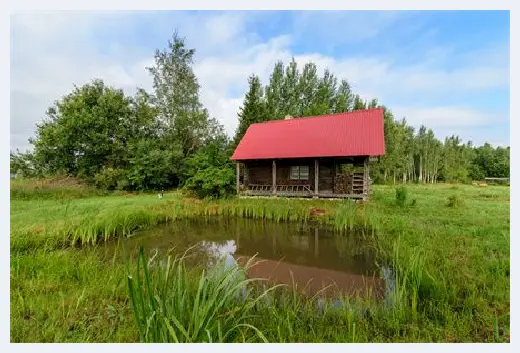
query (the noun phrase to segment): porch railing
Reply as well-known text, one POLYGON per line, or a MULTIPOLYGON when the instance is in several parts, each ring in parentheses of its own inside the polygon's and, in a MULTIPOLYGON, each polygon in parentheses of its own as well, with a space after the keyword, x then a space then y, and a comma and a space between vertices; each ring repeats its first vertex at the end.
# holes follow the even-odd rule
MULTIPOLYGON (((299 181, 284 181, 277 185, 276 186, 276 192, 289 192, 294 193, 298 192, 305 193, 310 193, 312 192, 310 184, 299 181)), ((247 191, 258 192, 272 192, 273 186, 270 181, 252 181, 247 184, 246 189, 247 191)))

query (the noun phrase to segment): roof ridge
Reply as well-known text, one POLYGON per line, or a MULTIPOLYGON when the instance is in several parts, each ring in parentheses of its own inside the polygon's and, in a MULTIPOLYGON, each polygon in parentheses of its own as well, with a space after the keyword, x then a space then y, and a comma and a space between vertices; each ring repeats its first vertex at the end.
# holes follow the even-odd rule
POLYGON ((349 111, 337 113, 318 115, 299 117, 291 117, 293 118, 287 120, 285 119, 275 119, 261 122, 257 122, 250 125, 250 126, 254 125, 269 124, 276 123, 285 122, 303 119, 309 119, 317 118, 332 117, 340 115, 348 115, 356 113, 367 112, 377 110, 381 110, 384 108, 380 107, 376 107, 378 108, 370 108, 357 110, 353 111, 349 111))

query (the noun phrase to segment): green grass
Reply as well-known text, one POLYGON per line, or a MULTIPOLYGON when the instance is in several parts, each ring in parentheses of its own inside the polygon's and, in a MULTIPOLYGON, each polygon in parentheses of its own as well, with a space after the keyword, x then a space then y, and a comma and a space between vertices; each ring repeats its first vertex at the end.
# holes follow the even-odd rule
MULTIPOLYGON (((127 275, 133 271, 116 262, 105 263, 91 246, 79 249, 77 245, 95 243, 104 239, 129 235, 137 229, 180 219, 208 217, 239 217, 263 219, 274 221, 315 222, 346 230, 358 229, 377 249, 379 259, 394 267, 397 282, 391 309, 372 302, 362 313, 354 299, 345 299, 338 310, 327 306, 322 316, 316 316, 316 299, 305 299, 280 289, 273 292, 273 305, 266 307, 255 305, 247 311, 253 315, 246 320, 231 323, 246 323, 255 328, 241 326, 228 334, 226 341, 264 341, 279 342, 394 341, 405 342, 426 341, 449 342, 505 342, 509 340, 509 268, 509 187, 497 186, 480 187, 463 185, 407 185, 408 198, 417 202, 396 206, 396 187, 377 185, 368 204, 356 204, 350 201, 275 199, 238 199, 203 201, 185 198, 180 193, 169 193, 161 200, 154 195, 124 195, 72 197, 68 194, 44 198, 39 195, 16 197, 11 193, 11 342, 69 341, 104 342, 165 340, 168 335, 143 337, 137 328, 128 289, 127 275), (324 210, 326 215, 311 216, 312 208, 324 210), (453 199, 459 200, 454 207, 448 206, 453 199)), ((200 327, 211 327, 209 336, 189 336, 191 340, 219 341, 232 325, 224 327, 221 321, 212 319, 200 327)), ((200 275, 187 272, 185 277, 173 277, 169 280, 192 279, 183 287, 186 295, 197 298, 200 275)), ((159 286, 166 281, 152 271, 151 286, 159 286)), ((179 315, 176 307, 170 306, 164 317, 179 315)), ((181 327, 196 327, 186 318, 182 318, 181 327)), ((174 331, 178 340, 190 341, 178 332, 174 331)), ((161 301, 175 300, 166 293, 161 301)), ((208 299, 201 297, 198 302, 209 305, 208 299)), ((262 292, 250 294, 252 302, 262 292)), ((194 308, 195 299, 187 307, 194 308)))

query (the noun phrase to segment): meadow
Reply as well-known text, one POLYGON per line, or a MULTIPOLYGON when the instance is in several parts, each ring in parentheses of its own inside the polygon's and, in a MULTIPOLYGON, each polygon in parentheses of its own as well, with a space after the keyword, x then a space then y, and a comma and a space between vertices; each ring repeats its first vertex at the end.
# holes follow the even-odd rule
POLYGON ((335 200, 251 199, 198 200, 178 192, 167 193, 161 200, 154 194, 108 194, 76 184, 35 183, 30 181, 11 182, 10 251, 11 342, 219 342, 509 342, 510 298, 509 186, 440 185, 375 186, 369 202, 364 204, 335 200), (238 267, 212 273, 185 266, 183 258, 171 258, 168 267, 153 267, 151 260, 142 256, 131 263, 103 259, 97 247, 105 241, 121 241, 138 231, 161 223, 213 217, 237 217, 263 219, 274 222, 312 222, 328 225, 342 231, 342 237, 354 236, 352 230, 377 250, 378 258, 392 267, 396 279, 392 306, 353 298, 342 298, 339 308, 326 305, 320 315, 316 315, 316 298, 301 297, 289 288, 251 286, 238 267), (245 291, 246 295, 237 301, 236 294, 245 291), (264 305, 267 297, 272 305, 264 305))

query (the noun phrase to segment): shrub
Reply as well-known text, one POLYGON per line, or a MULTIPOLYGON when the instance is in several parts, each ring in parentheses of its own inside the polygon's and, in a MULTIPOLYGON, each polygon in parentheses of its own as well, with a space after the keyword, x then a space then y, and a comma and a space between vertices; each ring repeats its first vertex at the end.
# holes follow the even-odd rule
POLYGON ((396 204, 399 206, 404 206, 406 202, 408 195, 408 190, 405 186, 401 186, 397 188, 396 189, 396 204))
POLYGON ((94 179, 94 183, 96 187, 100 189, 111 190, 117 189, 122 190, 118 187, 119 183, 126 179, 126 174, 124 170, 120 169, 107 168, 103 168, 99 173, 95 174, 94 179))
POLYGON ((217 167, 210 167, 197 172, 192 177, 188 178, 185 184, 185 189, 194 193, 200 198, 208 198, 206 197, 215 198, 225 197, 234 193, 234 173, 233 169, 224 167, 221 168, 217 167))
POLYGON ((453 196, 448 197, 447 207, 456 208, 456 207, 460 207, 464 205, 464 201, 460 196, 456 195, 451 195, 453 196))
POLYGON ((172 187, 178 185, 178 177, 183 164, 182 153, 176 146, 172 146, 167 150, 151 141, 144 140, 138 143, 132 150, 133 156, 129 159, 130 165, 128 171, 128 181, 133 190, 156 190, 167 189, 172 187))

